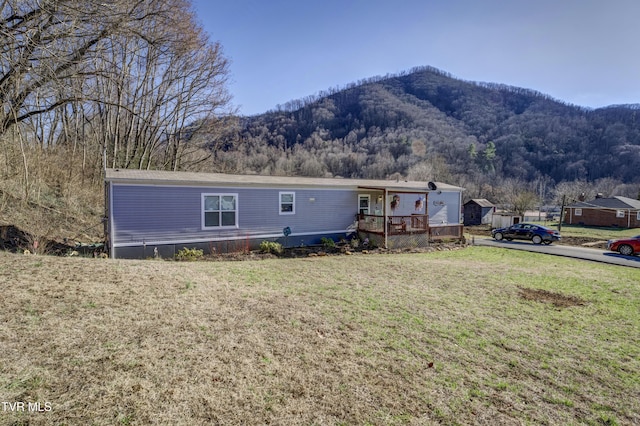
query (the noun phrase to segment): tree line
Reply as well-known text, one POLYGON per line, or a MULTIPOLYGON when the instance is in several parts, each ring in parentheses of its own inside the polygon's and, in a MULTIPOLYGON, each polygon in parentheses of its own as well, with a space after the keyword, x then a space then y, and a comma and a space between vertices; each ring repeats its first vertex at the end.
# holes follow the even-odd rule
POLYGON ((0 153, 4 161, 0 173, 4 179, 20 175, 24 193, 28 194, 43 165, 41 159, 56 159, 65 173, 76 173, 83 179, 100 179, 102 167, 181 169, 197 164, 211 155, 211 150, 232 126, 229 95, 227 91, 228 62, 219 43, 212 43, 196 22, 187 0, 3 0, 0 18, 0 102, 0 153))

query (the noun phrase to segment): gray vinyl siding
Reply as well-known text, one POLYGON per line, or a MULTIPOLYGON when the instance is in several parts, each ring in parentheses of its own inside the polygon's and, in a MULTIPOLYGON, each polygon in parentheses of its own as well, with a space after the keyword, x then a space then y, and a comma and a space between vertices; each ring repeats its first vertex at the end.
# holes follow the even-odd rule
POLYGON ((289 226, 293 234, 332 232, 344 230, 353 224, 357 210, 357 191, 349 189, 293 188, 289 187, 273 188, 237 188, 131 185, 113 184, 111 197, 112 241, 113 246, 141 243, 218 240, 281 235, 284 227, 289 226), (238 229, 202 230, 202 194, 228 194, 237 194, 238 229), (279 191, 295 191, 295 215, 279 215, 279 191))
POLYGON ((460 200, 460 192, 442 192, 439 194, 434 192, 429 194, 427 209, 427 213, 429 214, 429 221, 430 225, 447 224, 456 224, 461 223, 460 200))

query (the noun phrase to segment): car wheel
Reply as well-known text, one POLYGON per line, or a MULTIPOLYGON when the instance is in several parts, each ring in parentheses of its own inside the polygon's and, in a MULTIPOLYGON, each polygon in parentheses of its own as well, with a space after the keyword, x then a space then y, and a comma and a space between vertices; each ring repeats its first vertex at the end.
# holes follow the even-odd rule
POLYGON ((545 240, 542 242, 546 245, 549 245, 553 242, 550 240, 545 240))
POLYGON ((633 250, 632 246, 631 246, 627 244, 623 244, 618 248, 618 252, 623 255, 632 255, 634 251, 633 250))
POLYGON ((499 241, 503 239, 503 234, 499 232, 498 232, 494 234, 494 238, 499 241))
POLYGON ((535 244, 541 244, 542 242, 542 237, 538 235, 534 235, 532 238, 532 242, 535 244))

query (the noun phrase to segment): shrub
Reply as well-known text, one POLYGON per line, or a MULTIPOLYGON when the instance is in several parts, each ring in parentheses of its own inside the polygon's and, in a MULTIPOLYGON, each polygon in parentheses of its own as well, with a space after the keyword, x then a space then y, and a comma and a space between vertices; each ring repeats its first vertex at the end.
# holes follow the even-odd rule
POLYGON ((281 244, 277 242, 273 241, 269 241, 265 240, 260 243, 260 250, 265 253, 281 254, 283 250, 283 248, 281 244))
POLYGON ((360 240, 358 238, 354 238, 350 240, 350 245, 353 249, 357 249, 360 245, 360 240))
POLYGON ((334 240, 330 238, 322 237, 321 239, 321 243, 325 249, 330 249, 335 248, 336 245, 334 240))
POLYGON ((178 252, 175 256, 176 260, 183 261, 195 261, 201 259, 203 256, 203 250, 199 249, 192 248, 188 248, 184 247, 183 249, 178 251, 178 252))

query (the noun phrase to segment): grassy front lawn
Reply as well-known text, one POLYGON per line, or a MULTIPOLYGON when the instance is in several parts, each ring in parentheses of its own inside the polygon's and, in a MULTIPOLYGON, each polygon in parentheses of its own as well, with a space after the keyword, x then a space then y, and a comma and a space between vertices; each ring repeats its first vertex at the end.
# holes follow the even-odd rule
POLYGON ((487 247, 470 247, 462 250, 421 254, 332 256, 312 258, 242 262, 194 262, 130 261, 22 256, 0 253, 0 322, 0 401, 49 403, 52 410, 34 413, 6 410, 0 412, 0 424, 70 425, 327 424, 553 424, 629 425, 640 423, 640 270, 487 247))

